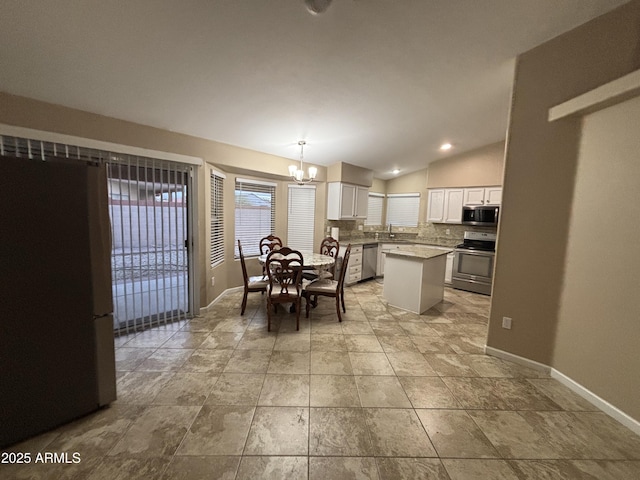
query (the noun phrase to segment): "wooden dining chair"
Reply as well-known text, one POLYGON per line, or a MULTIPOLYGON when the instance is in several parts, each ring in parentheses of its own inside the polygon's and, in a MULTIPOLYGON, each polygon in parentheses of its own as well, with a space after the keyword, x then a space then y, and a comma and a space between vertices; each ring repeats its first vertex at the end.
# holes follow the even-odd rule
MULTIPOLYGON (((319 253, 325 255, 332 257, 337 260, 338 255, 340 247, 339 241, 334 238, 329 236, 323 239, 321 243, 319 253)), ((332 278, 335 274, 335 263, 327 271, 332 275, 327 278, 332 278)))
POLYGON ((259 292, 266 293, 268 285, 268 280, 264 275, 260 276, 248 276, 246 265, 240 240, 238 240, 238 246, 240 259, 242 268, 244 287, 244 291, 241 309, 241 315, 243 315, 247 306, 248 293, 253 292, 259 292))
MULTIPOLYGON (((260 240, 259 249, 260 255, 265 255, 276 249, 282 248, 283 246, 282 240, 278 237, 274 235, 268 235, 260 240)), ((266 275, 266 264, 263 264, 263 275, 267 276, 266 275)))
POLYGON ((260 240, 259 246, 260 254, 262 255, 270 253, 272 250, 277 249, 283 247, 282 240, 278 237, 274 235, 268 235, 260 240))
POLYGON ((311 304, 316 304, 318 296, 334 297, 336 304, 336 310, 339 322, 342 322, 340 307, 342 305, 342 311, 346 313, 344 298, 344 282, 348 266, 351 248, 351 244, 349 244, 346 249, 338 276, 338 280, 332 280, 324 279, 313 282, 306 286, 303 292, 306 302, 306 318, 308 318, 311 304), (311 297, 314 298, 313 303, 311 297))
POLYGON ((301 301, 303 297, 302 280, 302 270, 304 263, 303 256, 299 251, 291 249, 287 247, 282 247, 269 253, 266 260, 265 265, 268 277, 267 304, 268 326, 268 331, 270 331, 272 310, 271 307, 276 311, 278 305, 284 303, 294 305, 296 316, 296 330, 299 330, 299 319, 301 307, 301 301))
MULTIPOLYGON (((340 246, 339 245, 339 241, 330 236, 323 239, 320 245, 319 252, 320 254, 327 255, 337 260, 340 246)), ((320 278, 331 279, 335 276, 335 263, 328 268, 323 270, 317 270, 307 271, 303 273, 303 279, 313 281, 320 278)))

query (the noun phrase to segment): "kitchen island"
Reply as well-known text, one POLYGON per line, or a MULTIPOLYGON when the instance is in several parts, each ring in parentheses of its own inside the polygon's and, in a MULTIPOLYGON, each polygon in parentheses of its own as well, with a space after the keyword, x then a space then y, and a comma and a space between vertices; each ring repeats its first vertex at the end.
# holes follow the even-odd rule
POLYGON ((385 262, 383 296, 389 305, 420 314, 443 300, 446 262, 446 256, 450 251, 436 249, 417 245, 413 245, 397 250, 387 252, 385 262))

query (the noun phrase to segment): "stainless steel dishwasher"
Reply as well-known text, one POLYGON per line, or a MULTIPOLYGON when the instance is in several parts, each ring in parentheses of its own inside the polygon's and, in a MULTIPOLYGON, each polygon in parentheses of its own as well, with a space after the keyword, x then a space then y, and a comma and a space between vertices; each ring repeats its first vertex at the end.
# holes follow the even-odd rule
POLYGON ((378 243, 372 243, 363 245, 362 270, 362 280, 371 278, 375 278, 377 270, 377 255, 378 243))

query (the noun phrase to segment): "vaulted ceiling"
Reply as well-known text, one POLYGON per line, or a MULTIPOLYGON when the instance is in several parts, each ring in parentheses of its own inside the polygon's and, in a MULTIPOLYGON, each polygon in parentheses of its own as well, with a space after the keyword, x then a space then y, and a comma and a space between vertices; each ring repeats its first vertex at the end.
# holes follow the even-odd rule
POLYGON ((301 0, 135 0, 131 1, 3 0, 0 19, 0 91, 32 98, 290 158, 299 158, 298 140, 306 140, 305 161, 325 165, 341 161, 369 168, 380 178, 390 178, 393 167, 405 173, 424 168, 429 162, 505 139, 515 56, 619 5, 627 0, 334 0, 325 13, 311 16, 301 0), (445 153, 438 150, 442 142, 451 142, 455 148, 445 153))

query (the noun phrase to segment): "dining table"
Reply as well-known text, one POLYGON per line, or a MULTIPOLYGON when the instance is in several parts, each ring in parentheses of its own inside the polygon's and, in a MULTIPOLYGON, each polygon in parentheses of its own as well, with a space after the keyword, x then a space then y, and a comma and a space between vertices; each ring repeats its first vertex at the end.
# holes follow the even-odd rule
MULTIPOLYGON (((335 258, 330 256, 306 250, 299 250, 303 258, 303 270, 314 270, 323 271, 328 269, 335 264, 335 258)), ((258 257, 258 260, 261 265, 265 265, 268 254, 263 254, 258 257)), ((321 274, 317 281, 325 281, 326 277, 321 274)), ((295 313, 295 305, 292 304, 290 311, 295 313)), ((315 307, 315 301, 313 306, 315 307)))
MULTIPOLYGON (((305 250, 299 250, 303 257, 303 270, 310 270, 312 269, 319 270, 327 269, 335 264, 335 258, 328 255, 321 254, 305 250)), ((265 264, 268 254, 263 254, 258 257, 258 260, 261 265, 265 264)))

